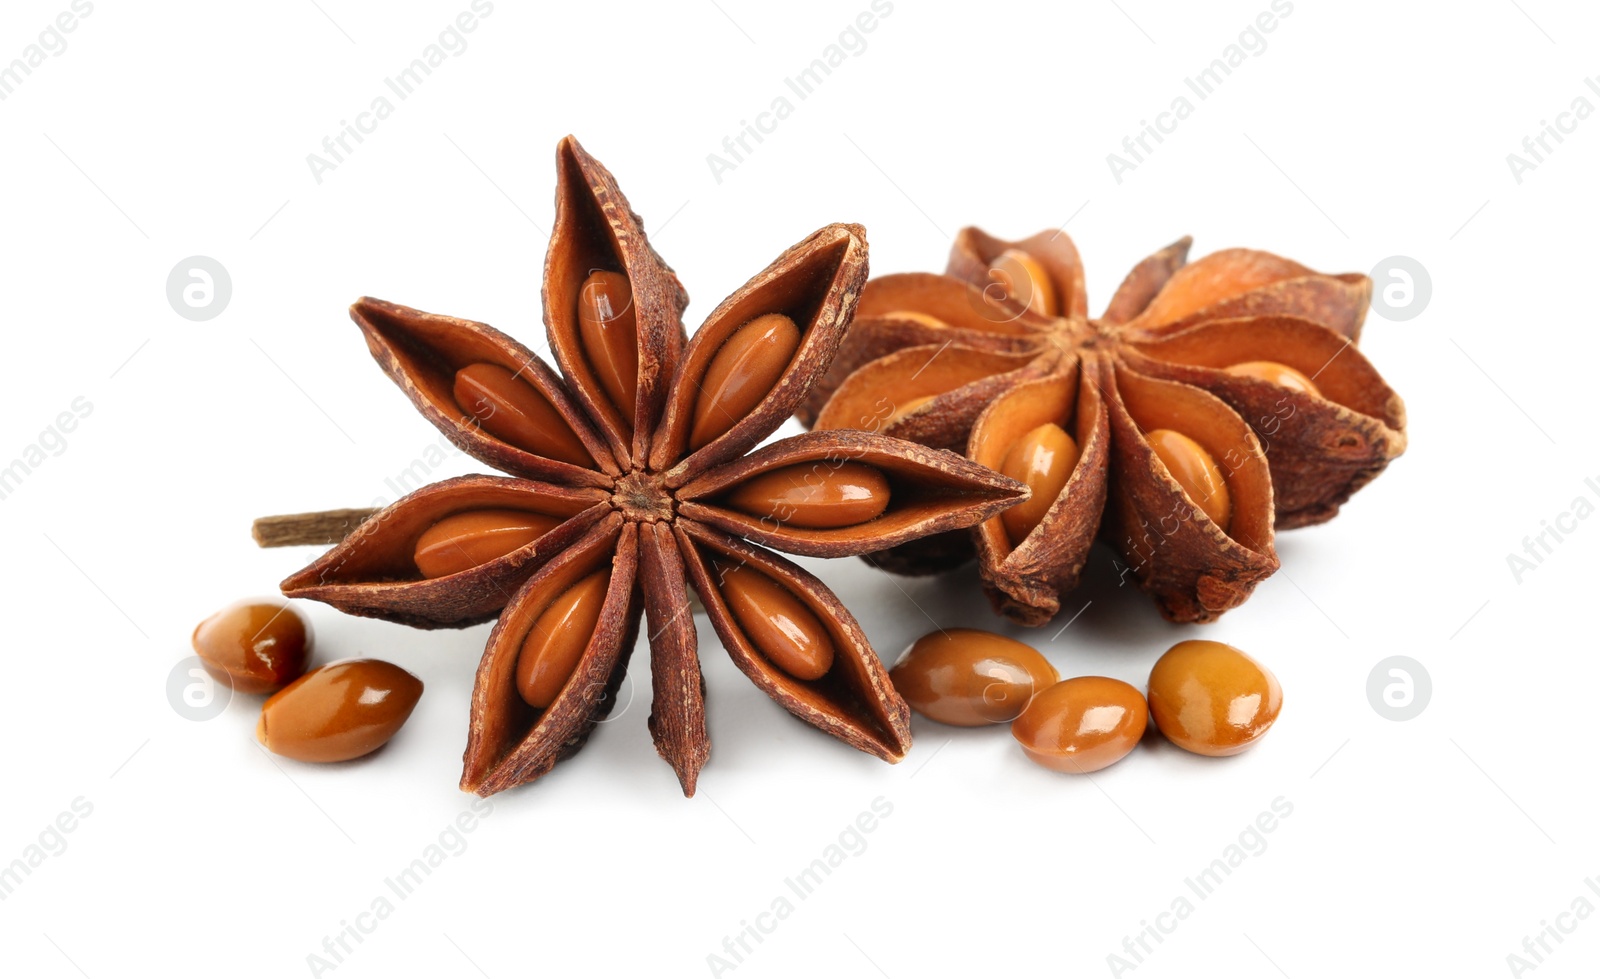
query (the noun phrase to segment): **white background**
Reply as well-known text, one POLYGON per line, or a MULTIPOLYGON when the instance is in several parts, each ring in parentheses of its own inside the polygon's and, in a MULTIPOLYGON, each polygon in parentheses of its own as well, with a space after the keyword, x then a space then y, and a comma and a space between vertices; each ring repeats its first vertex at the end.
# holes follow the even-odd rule
MULTIPOLYGON (((19 857, 75 799, 93 810, 0 905, 6 975, 296 976, 349 923, 373 926, 330 975, 717 974, 707 957, 784 895, 795 909, 726 976, 1109 975, 1108 956, 1184 894, 1197 906, 1131 976, 1506 975, 1522 941, 1568 910, 1600 867, 1593 827, 1594 571, 1600 521, 1584 522, 1518 583, 1506 556, 1595 489, 1593 241, 1600 120, 1587 119, 1518 183, 1505 158, 1581 95, 1600 64, 1593 6, 1530 0, 1436 4, 1297 0, 1259 50, 1203 102, 1183 85, 1268 9, 1268 1, 940 5, 897 0, 858 50, 803 102, 783 85, 868 9, 867 1, 494 5, 467 43, 403 103, 384 88, 469 2, 97 3, 67 41, 0 103, 0 278, 6 312, 0 465, 23 454, 79 396, 93 411, 0 505, 6 588, 0 865, 19 857), (319 549, 256 550, 247 532, 256 515, 369 504, 439 439, 373 365, 344 309, 362 293, 490 322, 544 350, 537 296, 559 137, 571 131, 611 168, 692 295, 690 327, 781 249, 829 220, 867 225, 875 273, 942 268, 950 233, 971 222, 1010 238, 1065 224, 1087 260, 1093 311, 1137 258, 1189 232, 1197 255, 1232 245, 1266 248, 1328 271, 1368 271, 1393 254, 1421 261, 1433 283, 1426 311, 1405 323, 1371 316, 1362 347, 1409 404, 1411 449, 1331 524, 1280 537, 1283 570, 1214 627, 1170 626, 1095 553, 1074 624, 1025 633, 1065 674, 1106 673, 1142 686, 1155 657, 1177 639, 1206 636, 1250 649, 1282 678, 1287 707, 1264 743, 1231 761, 1190 757, 1155 739, 1091 782, 1032 767, 1003 728, 961 732, 916 719, 913 753, 893 768, 794 722, 735 671, 700 617, 714 750, 692 801, 651 749, 641 695, 544 781, 504 794, 444 863, 385 919, 357 918, 473 801, 456 789, 472 676, 488 627, 425 634, 308 605, 321 660, 378 655, 418 673, 428 689, 394 743, 367 761, 321 768, 270 759, 253 744, 255 697, 197 723, 170 707, 165 686, 197 620, 240 595, 265 594, 319 549), (1392 654, 1412 655, 1432 674, 1433 702, 1410 722, 1383 720, 1366 699, 1368 671, 1392 654), (192 254, 216 258, 232 273, 232 302, 208 323, 180 319, 165 299, 168 272, 192 254), (1183 886, 1281 797, 1294 810, 1206 901, 1183 886), (880 797, 893 811, 808 899, 784 886, 880 797), (319 184, 305 158, 382 93, 394 113, 319 184), (1105 158, 1182 94, 1195 111, 1120 184, 1105 158), (784 94, 794 113, 718 183, 706 157, 784 94)), ((898 580, 847 560, 804 562, 842 593, 886 658, 935 625, 997 628, 970 568, 941 580, 898 580)), ((23 53, 68 0, 8 0, 0 14, 0 64, 23 53)), ((1592 976, 1600 959, 1600 917, 1575 919, 1537 976, 1592 976)), ((647 656, 634 656, 631 690, 648 691, 647 656)), ((480 468, 454 452, 439 477, 480 468)))

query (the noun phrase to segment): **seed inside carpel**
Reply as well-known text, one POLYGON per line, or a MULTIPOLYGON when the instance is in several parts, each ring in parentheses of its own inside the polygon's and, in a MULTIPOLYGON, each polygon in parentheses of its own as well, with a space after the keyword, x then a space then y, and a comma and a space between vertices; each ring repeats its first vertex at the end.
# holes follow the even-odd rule
POLYGON ((711 570, 720 578, 722 595, 748 640, 767 660, 792 677, 805 681, 817 680, 827 674, 834 661, 835 649, 829 634, 817 617, 798 597, 776 580, 752 567, 718 561, 711 570))
POLYGON ((578 303, 580 335, 587 357, 606 395, 630 425, 633 421, 638 389, 638 342, 636 316, 630 280, 621 273, 597 270, 590 273, 580 288, 578 303))
POLYGON ((793 319, 781 313, 770 313, 753 318, 741 326, 720 346, 707 368, 693 411, 689 443, 691 449, 698 449, 726 432, 750 413, 771 390, 792 360, 800 344, 800 332, 793 319))
POLYGON ((1214 458, 1192 438, 1170 429, 1155 429, 1144 434, 1156 456, 1193 504, 1226 533, 1231 519, 1231 498, 1226 481, 1214 458))
POLYGON ((594 633, 603 608, 610 577, 609 571, 601 570, 588 575, 566 590, 540 614, 524 639, 517 661, 516 676, 517 689, 525 702, 536 708, 546 708, 553 702, 570 677, 594 633))
POLYGON ((1308 376, 1296 369, 1283 364, 1271 361, 1249 361, 1229 366, 1225 370, 1229 373, 1239 376, 1249 377, 1275 384, 1293 391, 1318 397, 1322 395, 1314 382, 1308 376))
POLYGON ((534 512, 504 508, 487 508, 461 512, 441 519, 422 533, 415 547, 414 560, 419 572, 426 578, 437 578, 461 572, 497 559, 531 543, 562 523, 563 518, 534 512))
POLYGON ((1059 303, 1048 273, 1037 259, 1021 249, 1007 249, 999 254, 990 264, 990 268, 1006 291, 1007 298, 1043 316, 1055 316, 1060 314, 1059 303))
POLYGON ((549 401, 528 382, 506 367, 490 363, 474 363, 461 368, 455 375, 453 396, 461 410, 491 436, 530 453, 581 467, 592 468, 594 464, 583 444, 549 401))
POLYGON ((1013 546, 1019 546, 1041 521, 1064 489, 1078 463, 1080 451, 1076 441, 1058 424, 1046 423, 1031 430, 1013 445, 1005 457, 1000 469, 1002 474, 1027 484, 1032 494, 1028 500, 1003 512, 1001 521, 1013 546))
POLYGON ((823 529, 853 526, 875 519, 887 509, 891 498, 890 484, 881 471, 867 464, 819 462, 792 465, 763 473, 740 484, 727 496, 727 505, 740 512, 800 528, 823 529))

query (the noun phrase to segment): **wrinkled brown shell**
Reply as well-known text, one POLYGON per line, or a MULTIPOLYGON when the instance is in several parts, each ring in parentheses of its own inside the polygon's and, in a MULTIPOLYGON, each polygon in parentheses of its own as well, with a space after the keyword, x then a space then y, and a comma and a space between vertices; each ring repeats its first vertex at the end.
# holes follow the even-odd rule
POLYGON ((1363 274, 1326 275, 1266 252, 1230 248, 1187 265, 1188 237, 1145 258, 1129 273, 1098 320, 1087 319, 1082 263, 1067 235, 1049 231, 1015 243, 965 228, 953 243, 946 275, 901 274, 870 281, 839 359, 798 416, 815 428, 862 427, 943 448, 962 442, 971 460, 996 469, 1020 436, 1045 421, 1063 425, 1077 440, 1082 455, 1064 490, 1026 540, 1012 543, 999 519, 989 518, 969 534, 924 538, 867 556, 873 564, 902 573, 926 573, 954 566, 976 550, 985 587, 997 611, 1021 624, 1040 625, 1059 612, 1061 595, 1075 587, 1096 537, 1120 551, 1126 572, 1176 621, 1208 621, 1242 602, 1278 566, 1272 531, 1329 520, 1349 496, 1377 476, 1405 447, 1404 404, 1355 348, 1372 288, 1363 274), (1235 502, 1227 531, 1195 509, 1151 451, 1143 432, 1174 427, 1215 453, 1235 502), (1042 318, 999 293, 990 264, 1007 249, 1024 250, 1045 268, 1064 307, 1056 319, 1042 318), (1249 359, 1283 362, 1314 379, 1321 395, 1301 394, 1222 369, 1249 359), (932 396, 932 401, 890 422, 892 401, 932 396))
POLYGON ((420 625, 464 625, 500 614, 477 671, 461 787, 485 796, 538 778, 579 747, 613 703, 643 618, 649 638, 653 695, 649 726, 656 747, 691 796, 710 751, 696 632, 687 589, 697 591, 713 626, 739 668, 789 713, 861 750, 895 762, 909 749, 908 711, 855 620, 821 581, 760 545, 817 556, 856 554, 966 529, 1027 497, 1027 488, 954 454, 881 435, 831 431, 788 438, 756 450, 826 377, 867 281, 867 243, 859 225, 830 224, 793 246, 716 308, 690 340, 680 324, 688 296, 653 248, 611 175, 570 137, 558 147, 556 213, 542 291, 548 337, 560 374, 519 343, 485 325, 374 300, 361 300, 352 312, 375 358, 423 415, 472 456, 517 478, 471 476, 424 487, 378 514, 325 556, 284 583, 288 594, 317 598, 349 611, 420 625), (883 515, 855 527, 823 531, 763 524, 719 504, 739 483, 782 465, 832 466, 847 459, 873 465, 888 476, 892 500, 883 515), (779 581, 815 613, 837 646, 833 668, 817 681, 800 682, 780 672, 745 637, 717 588, 707 556, 746 563, 779 581), (800 329, 798 350, 765 395, 726 432, 690 453, 688 426, 709 367, 720 346, 746 321, 773 311, 789 315, 800 329), (454 372, 476 361, 504 365, 542 393, 593 457, 593 468, 549 460, 491 437, 453 401, 454 372), (573 584, 602 566, 612 573, 598 624, 568 681, 545 710, 528 706, 515 688, 516 665, 524 640, 541 613, 573 584), (486 564, 435 581, 420 580, 411 558, 419 534, 451 512, 490 506, 522 507, 568 518, 534 543, 486 564), (611 404, 590 363, 575 309, 583 280, 595 268, 626 274, 631 287, 639 342, 638 396, 630 411, 611 404))

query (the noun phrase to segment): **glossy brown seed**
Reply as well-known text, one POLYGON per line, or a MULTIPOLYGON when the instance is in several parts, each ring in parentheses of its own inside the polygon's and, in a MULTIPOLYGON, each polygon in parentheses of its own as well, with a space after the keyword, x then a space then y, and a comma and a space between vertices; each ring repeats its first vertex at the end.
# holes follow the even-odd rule
POLYGON ((1236 375, 1255 378, 1284 387, 1297 392, 1320 396, 1320 392, 1312 380, 1300 371, 1280 363, 1269 361, 1250 361, 1237 364, 1226 368, 1227 372, 1236 375))
POLYGON ((831 638, 815 614, 790 591, 771 577, 751 567, 719 564, 715 567, 721 581, 721 593, 750 643, 767 659, 790 676, 806 681, 815 680, 825 675, 833 664, 835 652, 831 638))
POLYGON ((555 408, 539 391, 508 368, 493 363, 474 363, 461 368, 455 375, 453 394, 457 405, 485 431, 503 441, 536 455, 592 469, 593 461, 581 442, 555 408))
POLYGON ((288 603, 280 601, 243 601, 228 606, 201 622, 192 634, 192 644, 204 667, 214 678, 240 692, 254 694, 277 691, 301 675, 310 661, 313 643, 310 625, 288 603))
POLYGON ((747 415, 769 392, 792 360, 800 342, 800 331, 791 317, 778 313, 769 313, 753 319, 738 328, 720 347, 707 368, 693 412, 689 447, 696 450, 726 432, 747 415))
POLYGON ((633 419, 638 387, 638 343, 636 317, 630 281, 623 274, 607 271, 592 271, 584 282, 579 292, 578 311, 581 338, 587 356, 606 395, 630 423, 633 419))
POLYGON ((516 677, 517 689, 526 703, 537 708, 546 708, 553 702, 572 673, 595 631, 604 603, 610 576, 609 571, 603 570, 590 574, 565 591, 540 615, 524 640, 517 660, 516 677))
POLYGON ((729 506, 744 513, 795 527, 814 529, 847 527, 867 522, 881 515, 889 505, 891 494, 888 480, 879 469, 860 463, 834 463, 820 461, 780 468, 754 477, 736 488, 726 499, 729 506))
POLYGON ((1048 273, 1034 257, 1019 249, 1006 249, 990 263, 990 269, 997 275, 999 285, 1005 288, 1007 298, 1045 316, 1059 316, 1060 307, 1048 273))
POLYGON ((1191 640, 1175 644, 1153 665, 1148 690, 1150 711, 1160 732, 1180 748, 1202 755, 1225 756, 1240 753, 1264 736, 1278 717, 1282 704, 1282 689, 1272 672, 1241 650, 1217 641, 1191 640))
POLYGON ((1053 685, 1060 679, 1056 670, 1034 647, 994 633, 972 629, 947 629, 921 637, 907 649, 889 673, 896 689, 912 708, 933 720, 956 726, 977 726, 1010 722, 1023 713, 1036 693, 1053 685))
POLYGON ((1012 733, 1032 761, 1056 771, 1079 774, 1097 771, 1117 762, 1135 749, 1145 731, 1150 714, 1144 698, 1135 687, 1119 680, 1096 675, 1067 679, 1037 694, 1025 712, 1012 724, 1012 733))
POLYGON ((1212 521, 1227 532, 1231 517, 1231 497, 1224 477, 1214 458, 1194 440, 1178 432, 1167 429, 1157 429, 1146 433, 1146 438, 1157 456, 1191 501, 1212 521))
POLYGON ((333 663, 310 672, 272 696, 264 704, 257 729, 257 740, 274 753, 305 762, 340 762, 367 755, 389 741, 409 717, 424 690, 420 679, 391 663, 374 659, 358 659, 333 663))
POLYGON ((461 512, 442 519, 422 533, 415 547, 414 560, 419 571, 425 578, 437 578, 467 570, 496 559, 527 545, 563 522, 560 517, 514 509, 492 508, 461 512))
POLYGON ((1014 547, 1019 545, 1043 519, 1066 485, 1079 459, 1080 453, 1077 443, 1060 425, 1047 423, 1030 430, 1009 450, 1002 463, 1001 473, 1026 484, 1033 494, 1028 500, 1003 512, 1000 518, 1014 547))

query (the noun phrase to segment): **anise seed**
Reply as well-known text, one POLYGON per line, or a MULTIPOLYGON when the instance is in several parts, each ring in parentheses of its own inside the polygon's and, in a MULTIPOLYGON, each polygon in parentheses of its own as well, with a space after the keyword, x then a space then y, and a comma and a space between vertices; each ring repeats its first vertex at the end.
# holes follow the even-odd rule
POLYGON ((594 631, 603 607, 610 576, 609 571, 601 570, 588 575, 566 590, 540 614, 522 644, 516 667, 516 686, 524 701, 536 708, 547 708, 555 699, 570 676, 594 631))
POLYGON ((737 329, 719 348, 706 371, 702 388, 695 403, 690 436, 690 449, 698 449, 729 430, 761 401, 789 365, 800 343, 800 332, 793 320, 782 313, 770 313, 754 318, 737 329))
POLYGON ((1312 380, 1300 371, 1286 365, 1271 361, 1249 361, 1230 366, 1225 369, 1228 373, 1240 376, 1249 377, 1279 385, 1293 391, 1320 397, 1320 391, 1312 380))
POLYGON ((589 453, 557 411, 539 391, 505 367, 490 363, 474 363, 456 372, 453 394, 458 406, 492 436, 531 453, 586 468, 594 466, 589 453))
POLYGON ((1157 429, 1146 433, 1146 438, 1157 456, 1191 501, 1203 511, 1210 520, 1227 532, 1231 517, 1231 499, 1227 484, 1214 458, 1192 438, 1170 429, 1157 429))
POLYGON ((437 578, 461 572, 496 559, 527 545, 559 525, 562 518, 528 511, 500 508, 464 511, 444 518, 425 530, 415 545, 414 560, 419 572, 426 578, 437 578))
POLYGON ((1032 492, 1030 500, 1002 512, 1001 519, 1013 546, 1019 546, 1042 520, 1068 482, 1080 456, 1080 450, 1075 440, 1059 425, 1047 423, 1028 431, 1006 454, 1000 470, 1003 474, 1026 484, 1032 492))
POLYGON ((990 268, 999 275, 1003 283, 1007 288, 1008 298, 1042 315, 1053 316, 1059 315, 1060 309, 1054 288, 1049 275, 1036 258, 1019 249, 1007 249, 999 254, 990 264, 990 268))
POLYGON ((792 592, 762 572, 742 566, 718 564, 722 592, 736 620, 753 646, 767 659, 790 676, 806 681, 820 679, 832 667, 835 653, 831 639, 820 621, 792 592))
POLYGON ((891 495, 888 480, 881 471, 861 463, 839 463, 835 469, 824 463, 794 465, 774 470, 748 480, 729 495, 727 505, 744 513, 801 528, 822 529, 853 526, 876 518, 888 508, 891 495))
POLYGON ((627 277, 619 273, 597 270, 590 273, 579 291, 578 312, 582 341, 591 364, 606 395, 631 424, 638 388, 638 344, 636 315, 630 282, 627 277))
POLYGON ((972 629, 945 629, 921 637, 905 651, 889 673, 896 689, 916 711, 933 720, 951 725, 967 727, 1010 722, 1023 713, 1034 696, 1059 680, 1057 670, 1032 646, 994 633, 972 629))

